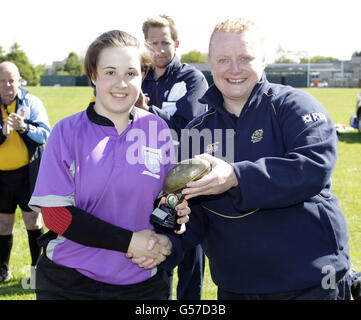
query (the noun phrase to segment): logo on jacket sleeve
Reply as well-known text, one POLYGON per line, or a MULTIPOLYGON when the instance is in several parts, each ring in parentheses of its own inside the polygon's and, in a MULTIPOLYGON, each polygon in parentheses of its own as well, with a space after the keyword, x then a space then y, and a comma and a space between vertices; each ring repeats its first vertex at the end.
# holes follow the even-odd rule
POLYGON ((263 138, 263 129, 259 129, 255 131, 254 132, 251 137, 251 139, 252 143, 256 143, 262 140, 263 138))
POLYGON ((319 113, 315 113, 307 114, 301 117, 303 118, 304 123, 307 123, 319 121, 323 120, 323 121, 327 122, 327 118, 325 114, 320 112, 319 113))

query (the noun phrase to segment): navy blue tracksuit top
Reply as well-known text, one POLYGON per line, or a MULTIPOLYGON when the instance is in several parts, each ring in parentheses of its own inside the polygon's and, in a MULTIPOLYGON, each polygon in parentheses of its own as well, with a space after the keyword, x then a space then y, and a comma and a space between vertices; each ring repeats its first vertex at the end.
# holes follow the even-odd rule
POLYGON ((142 90, 145 96, 150 99, 148 103, 149 105, 149 111, 157 115, 166 121, 170 129, 175 130, 179 139, 181 129, 184 129, 189 122, 206 111, 206 105, 199 102, 199 99, 204 95, 208 88, 207 81, 201 72, 192 66, 180 62, 176 55, 167 67, 165 73, 156 80, 152 68, 142 82, 142 90))
POLYGON ((175 263, 182 254, 182 250, 201 242, 209 261, 212 278, 216 285, 226 290, 237 293, 272 293, 296 290, 320 285, 325 277, 335 274, 337 279, 342 276, 349 267, 349 255, 348 236, 345 218, 336 198, 331 192, 331 175, 335 167, 337 155, 337 137, 333 121, 321 104, 308 93, 286 86, 269 83, 264 75, 254 89, 239 117, 230 114, 223 106, 223 97, 215 86, 211 86, 200 101, 209 105, 209 110, 188 125, 189 132, 183 132, 181 143, 183 159, 205 151, 223 159, 232 164, 238 180, 238 186, 220 195, 198 197, 189 201, 192 210, 186 232, 178 239, 172 239, 174 252, 164 265, 175 263), (204 143, 197 144, 197 132, 202 133, 204 143))

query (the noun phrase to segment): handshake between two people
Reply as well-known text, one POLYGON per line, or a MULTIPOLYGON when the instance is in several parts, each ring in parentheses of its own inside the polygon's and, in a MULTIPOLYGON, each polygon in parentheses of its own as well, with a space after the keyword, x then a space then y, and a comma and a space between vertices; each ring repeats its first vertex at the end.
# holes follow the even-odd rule
MULTIPOLYGON (((177 222, 182 225, 180 231, 174 231, 180 234, 185 232, 185 224, 189 219, 190 209, 187 200, 202 195, 210 195, 221 194, 238 185, 237 177, 233 168, 230 164, 221 159, 205 153, 200 155, 195 156, 195 158, 208 162, 212 171, 208 171, 197 180, 189 181, 182 190, 183 200, 175 208, 179 217, 177 222)), ((128 250, 127 257, 132 259, 132 262, 143 268, 148 269, 153 268, 165 260, 167 256, 171 254, 172 244, 168 237, 162 234, 158 234, 151 230, 144 230, 134 233, 128 250)), ((162 197, 160 204, 165 204, 166 198, 162 197)))
MULTIPOLYGON (((132 262, 145 269, 149 269, 153 268, 165 260, 167 256, 171 254, 172 250, 172 243, 169 238, 165 235, 157 233, 154 230, 147 229, 136 232, 134 231, 125 257, 132 258, 132 262)), ((180 230, 174 230, 175 233, 180 234, 184 233, 186 229, 185 225, 189 220, 190 209, 186 200, 182 200, 175 208, 178 216, 177 221, 181 226, 180 230)), ((166 202, 166 197, 161 197, 160 204, 164 205, 166 202)))

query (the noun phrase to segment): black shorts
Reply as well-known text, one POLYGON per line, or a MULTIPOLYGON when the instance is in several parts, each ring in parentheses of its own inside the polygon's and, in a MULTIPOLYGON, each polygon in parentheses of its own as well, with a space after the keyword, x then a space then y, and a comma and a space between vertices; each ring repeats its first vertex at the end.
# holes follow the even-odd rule
POLYGON ((28 206, 31 197, 29 181, 29 169, 28 165, 25 166, 20 168, 20 169, 8 171, 0 171, 0 213, 5 213, 12 214, 14 213, 18 204, 22 210, 27 212, 32 211, 28 206))
POLYGON ((166 271, 159 269, 156 275, 145 281, 131 285, 115 285, 103 283, 89 278, 83 275, 74 269, 65 267, 54 263, 43 254, 42 254, 37 263, 36 274, 36 291, 37 300, 167 300, 169 295, 169 283, 166 271))

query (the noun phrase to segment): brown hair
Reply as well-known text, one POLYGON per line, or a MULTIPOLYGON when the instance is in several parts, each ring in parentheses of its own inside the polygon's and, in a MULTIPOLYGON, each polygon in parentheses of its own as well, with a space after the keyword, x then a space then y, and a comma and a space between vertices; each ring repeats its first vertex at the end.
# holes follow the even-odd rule
POLYGON ((142 28, 145 40, 147 40, 149 28, 153 27, 154 28, 159 28, 168 27, 170 28, 171 36, 173 41, 177 41, 178 39, 178 32, 175 26, 175 23, 173 19, 168 16, 163 14, 158 16, 148 18, 143 24, 142 28))
POLYGON ((143 81, 147 74, 150 70, 151 69, 155 67, 155 64, 153 58, 150 54, 153 50, 154 49, 146 44, 145 45, 145 49, 146 51, 141 53, 141 64, 142 80, 143 78, 143 81))
MULTIPOLYGON (((103 51, 101 50, 111 47, 134 47, 139 49, 141 69, 142 73, 147 73, 153 65, 153 61, 147 47, 143 50, 142 50, 139 42, 136 38, 129 34, 123 31, 117 30, 113 30, 104 33, 99 36, 96 40, 91 43, 86 53, 84 64, 84 69, 86 74, 90 80, 96 79, 97 71, 97 65, 100 53, 103 51)), ((92 82, 90 83, 94 86, 92 82)))

